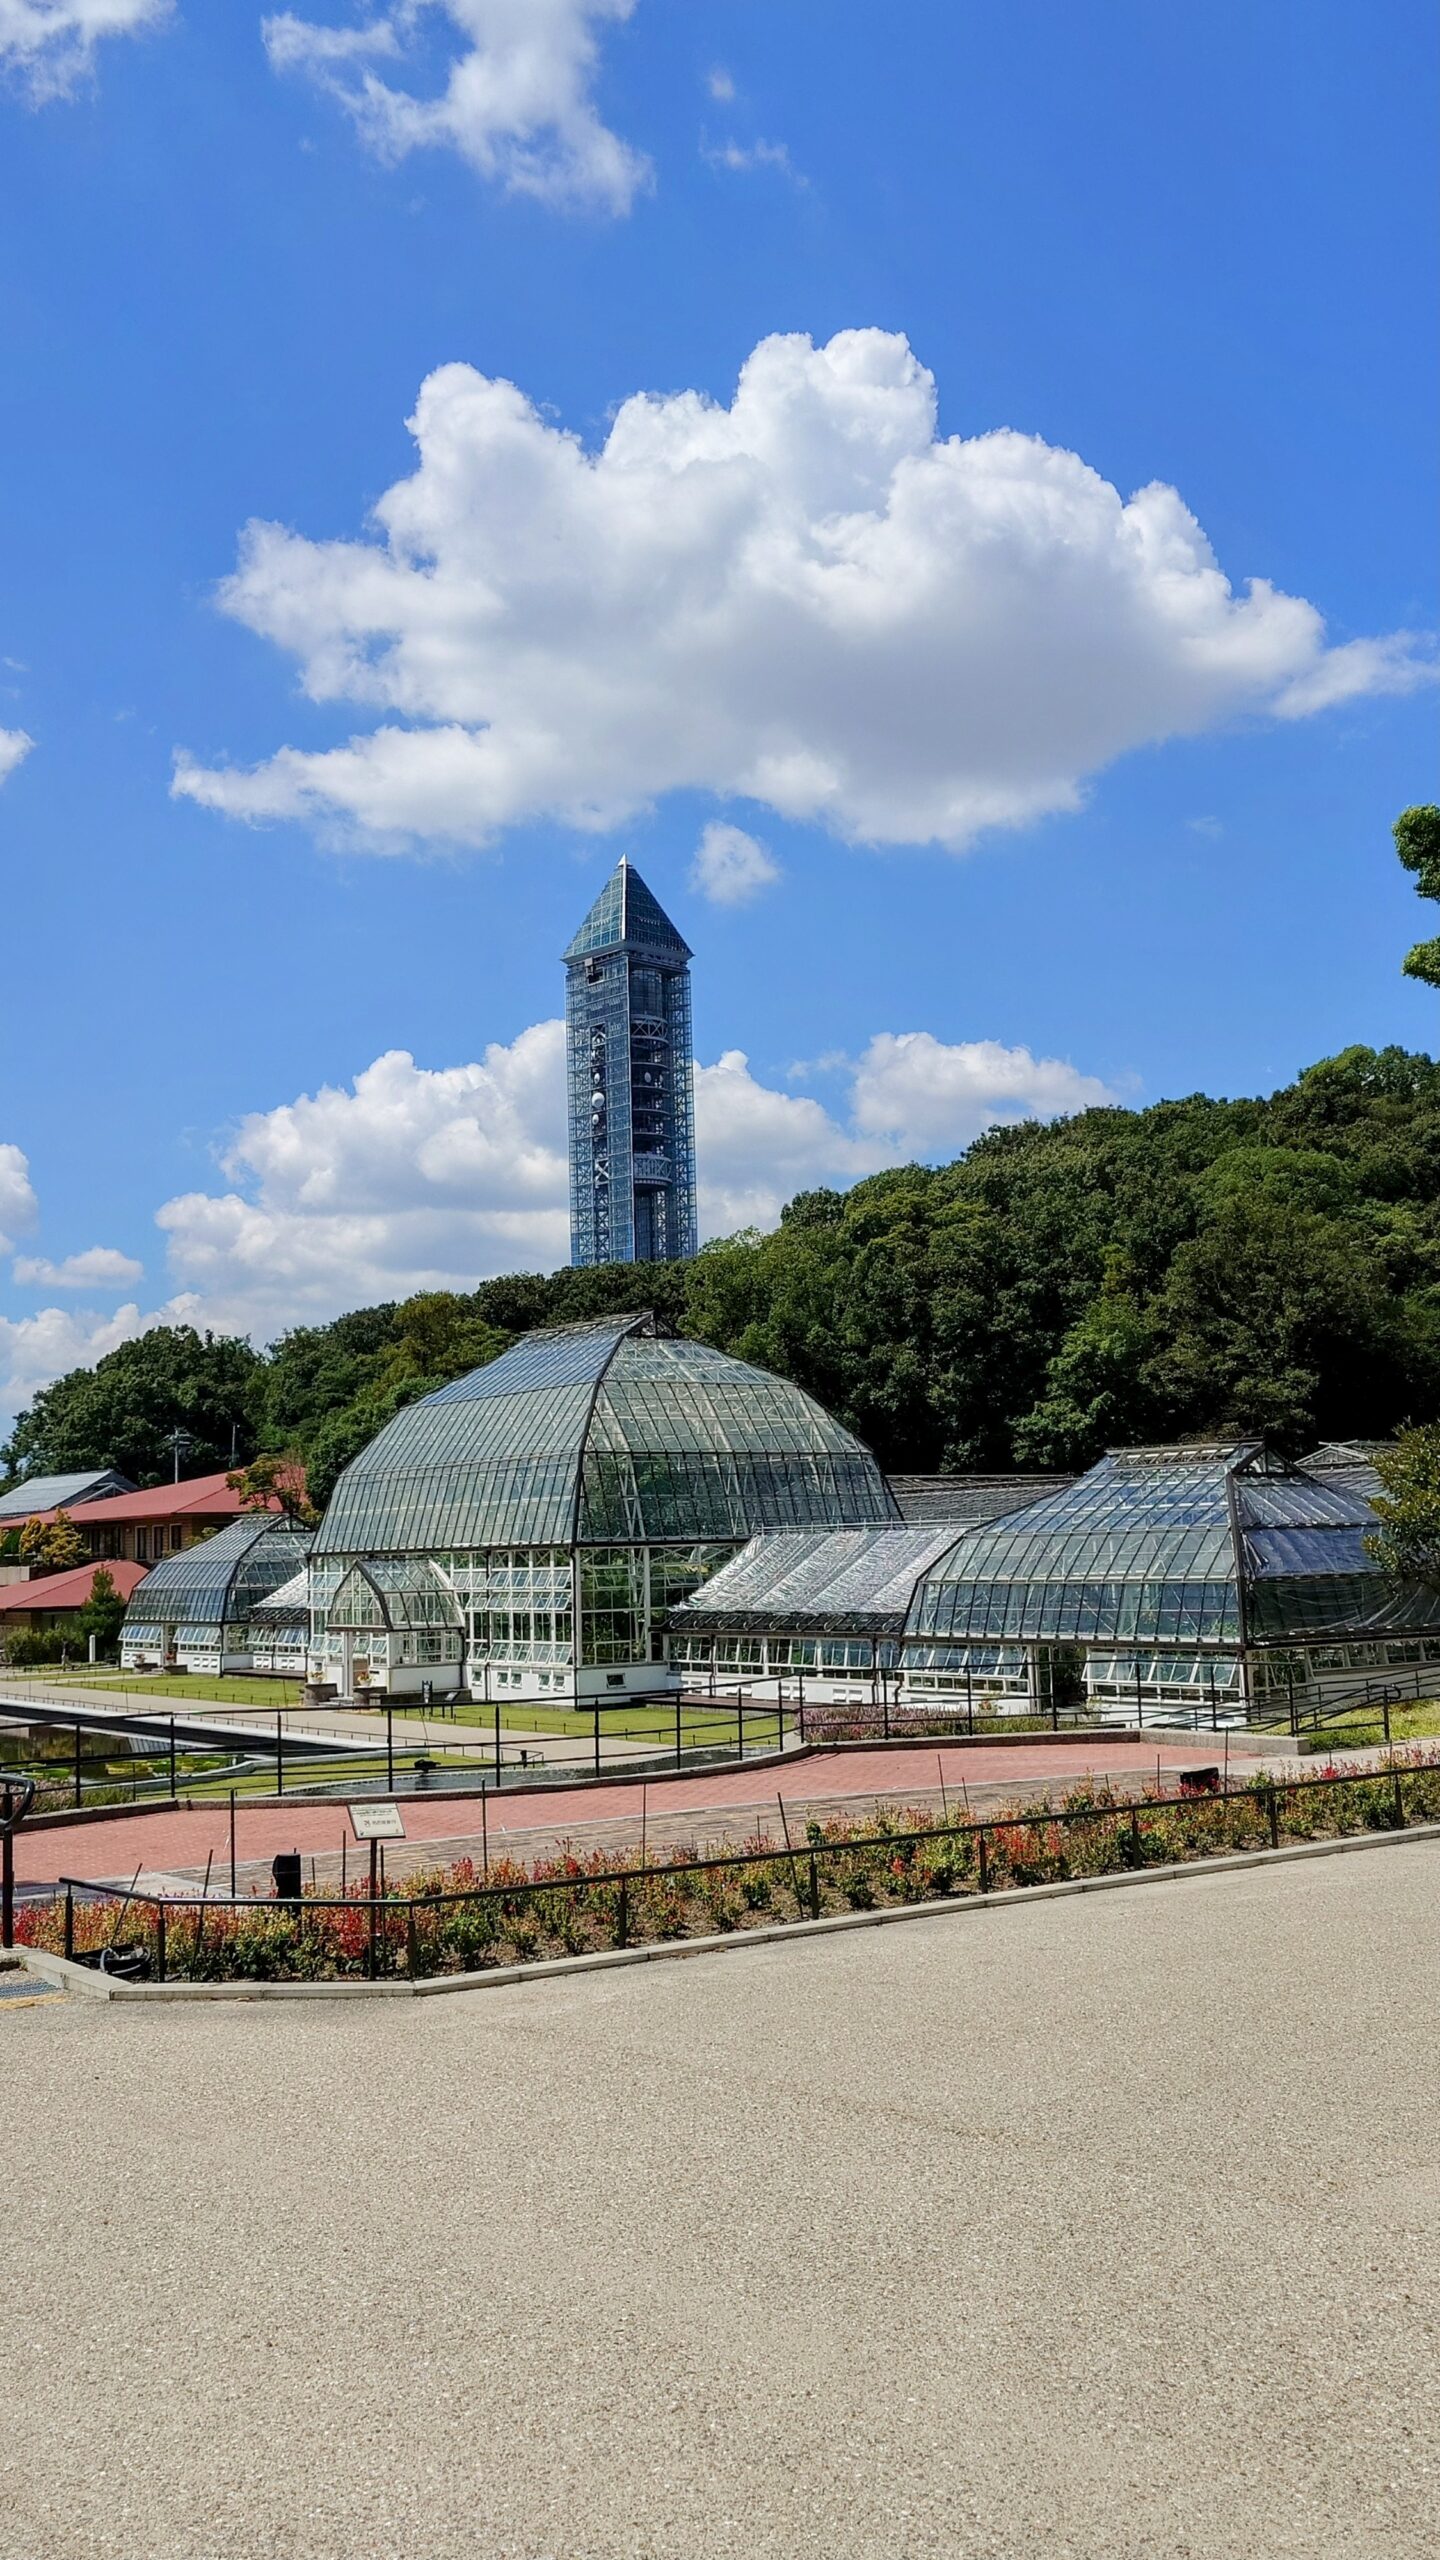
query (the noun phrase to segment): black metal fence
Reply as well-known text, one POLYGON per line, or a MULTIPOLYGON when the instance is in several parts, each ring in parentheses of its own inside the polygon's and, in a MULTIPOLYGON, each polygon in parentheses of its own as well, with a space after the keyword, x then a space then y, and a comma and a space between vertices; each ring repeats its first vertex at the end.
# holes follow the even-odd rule
MULTIPOLYGON (((215 1915, 269 1916, 286 1923, 287 1936, 271 1950, 289 1977, 423 1978, 438 1953, 457 1959, 439 1970, 463 1970, 466 1951, 482 1961, 507 1942, 533 1957, 547 1938, 572 1952, 694 1934, 684 1917, 714 1879, 750 1880, 750 1916, 813 1921, 824 1916, 827 1891, 855 1909, 886 1898, 910 1901, 990 1893, 998 1884, 1055 1880, 1034 1872, 1036 1839, 1046 1841, 1040 1864, 1062 1877, 1075 1868, 1075 1834, 1086 1835, 1085 1873, 1137 1869, 1175 1857, 1279 1847, 1287 1830, 1313 1837, 1317 1826, 1300 1807, 1329 1805, 1332 1830, 1405 1830, 1415 1818, 1440 1817, 1440 1762, 1411 1755, 1369 1768, 1224 1786, 1220 1769, 1185 1772, 1176 1791, 1129 1799, 1098 1793, 1076 1801, 953 1818, 947 1803, 941 1822, 828 1835, 815 1820, 796 1838, 781 1800, 782 1842, 755 1840, 733 1851, 605 1868, 563 1858, 527 1875, 512 1869, 460 1888, 382 1889, 334 1895, 296 1890, 272 1898, 167 1894, 63 1878, 63 1953, 87 1961, 124 1960, 155 1978, 224 1978, 215 1915), (96 1947, 78 1950, 76 1914, 85 1905, 109 1910, 110 1934, 96 1947), (1179 1840, 1146 1818, 1188 1818, 1179 1840), (869 1872, 877 1852, 889 1868, 876 1885, 869 1872), (145 1933, 138 1946, 119 1934, 137 1921, 145 1933), (772 1908, 777 1884, 794 1911, 772 1908), (473 1925, 455 1930, 451 1915, 473 1914, 473 1925), (206 1929, 217 1974, 205 1973, 206 1929)), ((253 1972, 258 1952, 251 1947, 240 1970, 253 1972)))

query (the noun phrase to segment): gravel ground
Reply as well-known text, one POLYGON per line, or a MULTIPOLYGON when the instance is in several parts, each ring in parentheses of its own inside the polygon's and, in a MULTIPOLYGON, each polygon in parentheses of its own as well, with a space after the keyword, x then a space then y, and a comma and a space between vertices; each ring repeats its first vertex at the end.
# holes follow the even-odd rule
POLYGON ((1440 2540, 1438 1854, 1419 1842, 1355 1856, 436 2001, 111 2009, 69 1998, 0 2012, 6 2175, 0 2550, 3 2560, 860 2560, 1422 2560, 1440 2540))

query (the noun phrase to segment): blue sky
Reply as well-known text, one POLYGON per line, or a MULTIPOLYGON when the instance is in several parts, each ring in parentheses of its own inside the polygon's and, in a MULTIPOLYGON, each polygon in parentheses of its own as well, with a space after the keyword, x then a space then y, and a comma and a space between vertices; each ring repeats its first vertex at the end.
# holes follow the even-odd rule
POLYGON ((1425 920, 1388 847, 1397 809, 1433 793, 1433 232, 1428 195, 1434 24, 1418 5, 1010 6, 686 0, 428 0, 418 9, 311 0, 267 36, 251 0, 109 0, 138 23, 94 37, 100 0, 0 0, 0 280, 7 359, 0 382, 0 730, 34 741, 0 788, 5 957, 0 1076, 0 1408, 167 1309, 266 1333, 351 1302, 562 1259, 556 955, 618 850, 629 850, 693 942, 708 1226, 767 1220, 789 1190, 910 1154, 949 1155, 991 1116, 1188 1092, 1265 1090, 1351 1040, 1433 1046, 1433 997, 1397 969, 1425 920), (277 527, 228 593, 251 520, 277 527), (406 426, 428 381, 425 471, 406 426), (1249 601, 1251 579, 1314 609, 1249 601))

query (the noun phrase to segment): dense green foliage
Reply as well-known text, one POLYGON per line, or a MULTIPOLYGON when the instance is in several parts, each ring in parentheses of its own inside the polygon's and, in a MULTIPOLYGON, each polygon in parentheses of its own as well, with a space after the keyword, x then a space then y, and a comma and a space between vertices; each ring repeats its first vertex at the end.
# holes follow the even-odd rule
POLYGON ((180 1472, 189 1476, 217 1471, 237 1456, 253 1454, 248 1398, 262 1361, 246 1342, 177 1326, 159 1327, 109 1353, 92 1368, 74 1370, 41 1391, 31 1408, 20 1416, 0 1458, 9 1478, 111 1465, 143 1487, 170 1480, 176 1469, 171 1437, 178 1427, 188 1436, 179 1450, 180 1472))
POLYGON ((85 1639, 95 1638, 97 1655, 103 1658, 115 1654, 127 1604, 117 1590, 113 1575, 101 1564, 92 1577, 89 1596, 78 1613, 79 1630, 85 1639))
POLYGON ((1427 1056, 1354 1047, 1265 1100, 1185 1100, 989 1131, 954 1165, 885 1171, 844 1194, 816 1191, 793 1200, 776 1232, 712 1244, 692 1263, 498 1278, 465 1295, 433 1293, 289 1333, 266 1356, 176 1333, 156 1332, 44 1391, 16 1429, 11 1460, 27 1468, 112 1462, 153 1481, 170 1473, 162 1443, 174 1420, 197 1429, 201 1379, 216 1410, 241 1413, 239 1454, 299 1449, 321 1503, 345 1461, 402 1405, 494 1355, 522 1330, 650 1303, 683 1330, 798 1381, 862 1434, 891 1468, 1083 1466, 1109 1444, 1236 1430, 1262 1432, 1293 1453, 1322 1438, 1379 1438, 1440 1412, 1440 1068, 1427 1056), (110 1424, 143 1407, 148 1440, 110 1424))
POLYGON ((1373 1504, 1381 1525, 1367 1543, 1384 1570, 1399 1581, 1417 1581, 1440 1587, 1440 1424, 1428 1423, 1404 1432, 1392 1448, 1378 1451, 1376 1463, 1383 1490, 1373 1504))
MULTIPOLYGON (((1408 808, 1395 823, 1393 832, 1397 853, 1403 865, 1416 876, 1417 894, 1432 901, 1440 901, 1440 807, 1430 804, 1408 808)), ((1440 986, 1440 937, 1416 944, 1403 962, 1404 973, 1435 986, 1440 986)))

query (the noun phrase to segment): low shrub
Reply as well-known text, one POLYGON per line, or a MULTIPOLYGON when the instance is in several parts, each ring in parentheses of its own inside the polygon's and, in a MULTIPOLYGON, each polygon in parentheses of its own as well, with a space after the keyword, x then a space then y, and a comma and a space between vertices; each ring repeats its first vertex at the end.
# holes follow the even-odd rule
MULTIPOLYGON (((503 1856, 481 1874, 469 1858, 392 1883, 372 1916, 361 1879, 344 1895, 308 1890, 297 1904, 172 1902, 167 1906, 166 1971, 200 1981, 359 1979, 369 1971, 373 1935, 377 1973, 392 1976, 413 1964, 422 1975, 472 1970, 615 1946, 622 1934, 630 1945, 744 1930, 772 1919, 920 1904, 981 1889, 979 1838, 985 1839, 985 1885, 991 1891, 1189 1861, 1267 1846, 1440 1819, 1440 1752, 1415 1745, 1397 1750, 1383 1768, 1331 1763, 1315 1777, 1278 1784, 1263 1770, 1226 1792, 1133 1802, 1106 1786, 1079 1785, 1054 1804, 1045 1796, 999 1809, 983 1825, 926 1807, 881 1807, 864 1820, 840 1816, 811 1821, 793 1850, 761 1836, 746 1840, 728 1863, 705 1866, 689 1846, 620 1880, 599 1849, 525 1863, 503 1856)), ((98 1896, 74 1904, 74 1946, 82 1956, 122 1941, 158 1951, 155 1906, 98 1896)), ((64 1942, 64 1905, 23 1905, 15 1919, 20 1942, 60 1953, 64 1942)))

